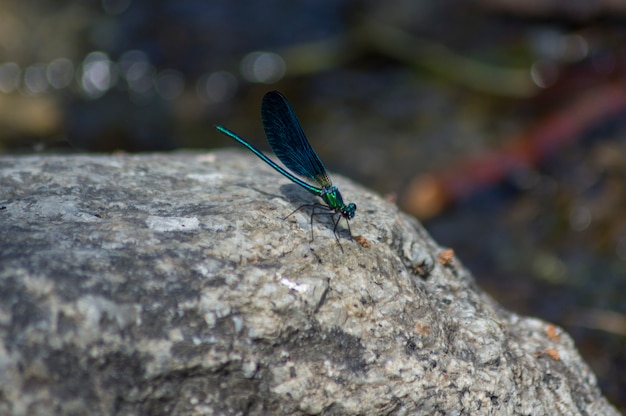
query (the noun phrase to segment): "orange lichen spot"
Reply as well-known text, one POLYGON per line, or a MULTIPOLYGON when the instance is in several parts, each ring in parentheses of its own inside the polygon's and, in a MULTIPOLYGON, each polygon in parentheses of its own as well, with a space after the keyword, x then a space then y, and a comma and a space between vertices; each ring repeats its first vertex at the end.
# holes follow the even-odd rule
POLYGON ((546 328, 546 333, 547 335, 552 341, 557 342, 560 340, 560 336, 558 333, 557 327, 555 325, 551 324, 546 328))
POLYGON ((426 327, 422 322, 417 322, 415 325, 415 329, 417 334, 422 335, 427 335, 430 333, 430 329, 427 325, 426 327))
POLYGON ((439 263, 445 266, 445 265, 449 265, 452 261, 454 257, 454 250, 452 249, 445 249, 438 254, 438 259, 439 263))
POLYGON ((545 355, 546 355, 555 361, 560 361, 560 356, 557 350, 553 348, 549 348, 545 350, 545 355))
POLYGON ((368 248, 371 246, 371 242, 364 237, 362 236, 354 236, 353 239, 360 245, 364 248, 368 248))

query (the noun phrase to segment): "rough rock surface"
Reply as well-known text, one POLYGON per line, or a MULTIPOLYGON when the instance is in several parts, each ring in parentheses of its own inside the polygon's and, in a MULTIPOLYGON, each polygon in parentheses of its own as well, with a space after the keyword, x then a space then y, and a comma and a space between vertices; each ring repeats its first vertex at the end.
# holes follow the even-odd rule
POLYGON ((483 293, 457 259, 446 261, 438 257, 442 250, 416 222, 376 195, 336 177, 345 200, 359 206, 350 226, 356 240, 349 240, 343 219, 340 225, 341 247, 336 243, 330 218, 319 214, 314 221, 315 240, 310 242, 310 215, 305 208, 283 219, 301 204, 316 202, 316 198, 277 174, 252 155, 233 151, 208 154, 185 153, 131 156, 49 156, 0 158, 0 415, 307 415, 618 415, 600 393, 593 374, 579 356, 568 334, 546 322, 509 313, 483 293))

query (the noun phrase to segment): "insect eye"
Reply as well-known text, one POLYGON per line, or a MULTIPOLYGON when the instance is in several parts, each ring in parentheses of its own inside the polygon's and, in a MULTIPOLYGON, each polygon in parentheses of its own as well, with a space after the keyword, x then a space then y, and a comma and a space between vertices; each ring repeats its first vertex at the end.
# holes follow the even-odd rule
POLYGON ((346 209, 347 218, 348 216, 350 219, 354 217, 356 209, 356 204, 352 203, 349 203, 346 209))

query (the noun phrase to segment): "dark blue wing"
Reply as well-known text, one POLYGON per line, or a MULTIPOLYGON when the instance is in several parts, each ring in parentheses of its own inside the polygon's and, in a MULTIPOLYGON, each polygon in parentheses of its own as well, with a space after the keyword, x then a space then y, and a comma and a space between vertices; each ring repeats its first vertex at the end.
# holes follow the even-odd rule
POLYGON ((332 185, 327 172, 320 159, 310 145, 304 133, 292 108, 285 97, 277 91, 269 91, 263 98, 261 111, 264 130, 268 141, 273 151, 285 166, 299 176, 309 178, 315 181, 322 187, 332 185))

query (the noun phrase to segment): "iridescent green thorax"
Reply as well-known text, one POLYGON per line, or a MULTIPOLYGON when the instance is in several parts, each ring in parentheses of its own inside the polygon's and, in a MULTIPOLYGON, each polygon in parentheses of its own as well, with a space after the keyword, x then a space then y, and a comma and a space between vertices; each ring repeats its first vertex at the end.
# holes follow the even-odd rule
POLYGON ((336 186, 331 185, 329 186, 323 186, 321 194, 320 192, 320 197, 325 201, 328 207, 340 213, 343 217, 347 219, 351 219, 354 217, 356 209, 356 204, 350 203, 346 206, 340 193, 336 186))

